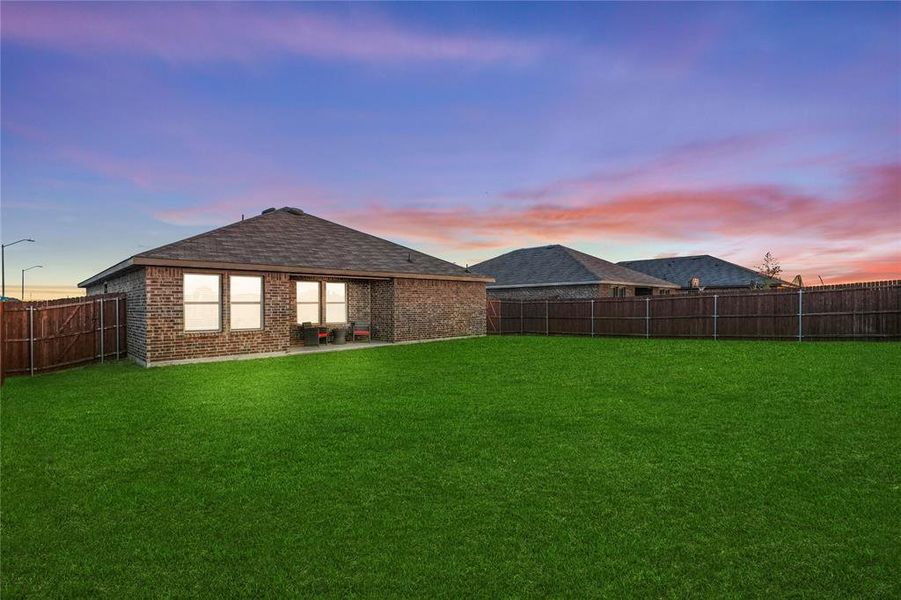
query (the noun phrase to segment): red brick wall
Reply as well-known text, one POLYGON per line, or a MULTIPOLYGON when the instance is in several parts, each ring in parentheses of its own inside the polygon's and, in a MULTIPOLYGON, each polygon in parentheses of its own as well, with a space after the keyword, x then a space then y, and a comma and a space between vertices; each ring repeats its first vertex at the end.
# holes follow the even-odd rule
MULTIPOLYGON (((256 353, 280 352, 299 342, 299 327, 296 323, 295 279, 284 273, 253 273, 263 276, 263 330, 230 330, 229 276, 252 274, 242 271, 202 270, 159 267, 146 267, 107 282, 107 291, 124 291, 127 297, 129 354, 149 363, 256 353), (221 321, 220 330, 212 332, 192 332, 184 330, 183 273, 220 274, 221 321)), ((392 342, 485 334, 485 283, 410 279, 380 280, 357 280, 333 278, 304 278, 317 281, 345 281, 348 285, 348 321, 365 320, 372 322, 373 339, 392 342)), ((103 293, 104 284, 89 287, 88 294, 103 293)))
POLYGON ((485 283, 479 282, 409 279, 394 279, 394 329, 391 341, 404 341, 478 335, 486 334, 486 317, 485 304, 486 300, 485 283))
POLYGON ((214 332, 192 332, 184 330, 183 303, 183 268, 146 267, 147 307, 147 361, 153 362, 257 353, 285 351, 289 348, 291 327, 295 320, 294 297, 294 284, 285 273, 260 273, 263 277, 263 330, 230 330, 229 274, 247 275, 252 273, 242 272, 186 270, 221 275, 221 330, 214 332))
POLYGON ((382 341, 393 341, 394 329, 394 294, 395 284, 393 279, 385 281, 371 281, 371 313, 372 339, 382 341))

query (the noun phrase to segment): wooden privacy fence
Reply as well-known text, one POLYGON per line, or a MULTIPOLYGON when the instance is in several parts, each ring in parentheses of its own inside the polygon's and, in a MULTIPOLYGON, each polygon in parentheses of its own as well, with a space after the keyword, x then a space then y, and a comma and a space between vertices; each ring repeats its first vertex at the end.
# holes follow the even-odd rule
POLYGON ((125 296, 121 294, 107 294, 94 296, 37 302, 0 302, 0 377, 7 375, 33 374, 110 358, 118 358, 126 354, 126 323, 125 296))
POLYGON ((814 340, 901 340, 901 285, 890 286, 811 290, 805 289, 710 295, 683 295, 582 300, 507 300, 489 299, 487 307, 488 334, 527 334, 658 337, 727 339, 814 340))

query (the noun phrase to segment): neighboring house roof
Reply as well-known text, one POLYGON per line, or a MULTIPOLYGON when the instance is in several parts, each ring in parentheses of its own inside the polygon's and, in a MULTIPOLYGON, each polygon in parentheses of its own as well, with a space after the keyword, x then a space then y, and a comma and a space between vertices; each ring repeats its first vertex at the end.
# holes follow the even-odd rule
POLYGON ((494 277, 497 282, 488 286, 490 288, 550 286, 605 283, 651 287, 678 288, 673 284, 561 245, 550 245, 540 247, 519 249, 471 266, 469 270, 494 277))
POLYGON ((663 258, 643 260, 623 261, 618 264, 679 285, 683 288, 690 288, 692 277, 699 277, 700 287, 750 287, 753 282, 755 285, 784 284, 781 280, 764 277, 755 271, 710 255, 663 258))
POLYGON ((138 254, 80 283, 81 288, 103 281, 126 270, 148 265, 225 269, 240 269, 289 272, 303 274, 327 274, 394 277, 403 276, 418 278, 476 280, 486 281, 490 279, 443 260, 306 213, 299 209, 286 207, 277 210, 269 208, 260 215, 138 254))

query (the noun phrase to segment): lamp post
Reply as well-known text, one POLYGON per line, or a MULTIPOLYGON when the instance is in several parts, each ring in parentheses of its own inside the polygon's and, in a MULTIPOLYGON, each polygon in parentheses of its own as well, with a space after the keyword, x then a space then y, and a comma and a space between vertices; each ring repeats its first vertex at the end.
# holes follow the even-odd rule
POLYGON ((2 279, 2 287, 0 287, 0 296, 5 297, 5 248, 22 242, 34 242, 34 239, 24 238, 8 244, 0 244, 0 279, 2 279))
POLYGON ((41 265, 35 265, 30 267, 22 269, 21 272, 21 299, 24 303, 25 299, 25 272, 34 269, 44 267, 41 265))

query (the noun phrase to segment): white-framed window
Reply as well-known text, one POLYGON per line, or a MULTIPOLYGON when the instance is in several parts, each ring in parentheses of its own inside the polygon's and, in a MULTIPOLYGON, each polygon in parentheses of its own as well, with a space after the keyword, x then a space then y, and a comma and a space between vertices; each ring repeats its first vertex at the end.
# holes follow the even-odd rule
POLYGON ((320 323, 320 286, 319 282, 313 281, 296 281, 296 305, 297 323, 301 324, 305 322, 316 324, 320 323))
POLYGON ((611 288, 611 295, 614 297, 626 297, 626 291, 625 287, 615 286, 611 288))
POLYGON ((245 330, 262 329, 263 323, 263 282, 261 276, 231 276, 229 281, 230 285, 230 326, 232 330, 245 330))
POLYGON ((326 282, 325 287, 326 311, 326 323, 347 323, 347 292, 346 283, 342 282, 326 282))
POLYGON ((220 300, 220 274, 211 274, 184 273, 183 278, 184 327, 185 331, 218 331, 221 325, 220 320, 221 311, 220 300))

